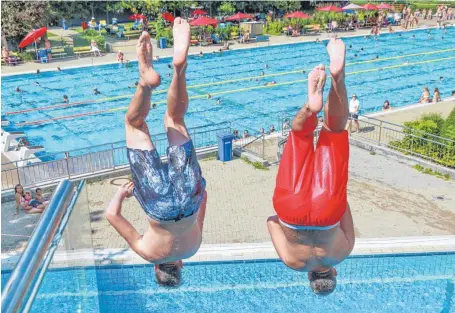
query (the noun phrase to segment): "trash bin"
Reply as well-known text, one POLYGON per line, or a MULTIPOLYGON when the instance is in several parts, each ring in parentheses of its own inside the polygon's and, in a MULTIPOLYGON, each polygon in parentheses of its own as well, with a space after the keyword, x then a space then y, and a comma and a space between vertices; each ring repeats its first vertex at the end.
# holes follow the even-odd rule
POLYGON ((218 142, 218 158, 219 160, 224 162, 231 161, 233 153, 232 144, 234 137, 231 133, 219 133, 217 134, 218 142))
POLYGON ((160 47, 161 49, 165 49, 166 47, 166 37, 161 37, 159 43, 160 43, 160 47))

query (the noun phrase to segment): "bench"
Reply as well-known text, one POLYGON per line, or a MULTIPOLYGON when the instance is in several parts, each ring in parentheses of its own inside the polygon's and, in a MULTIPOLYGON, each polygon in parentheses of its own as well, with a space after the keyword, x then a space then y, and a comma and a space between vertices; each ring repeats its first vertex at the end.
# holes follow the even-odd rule
POLYGON ((54 58, 63 57, 67 55, 67 54, 63 48, 53 48, 52 51, 52 58, 54 58))
POLYGON ((249 42, 253 41, 260 42, 268 42, 269 40, 269 36, 265 35, 258 35, 254 37, 250 37, 250 38, 249 42))
POLYGON ((74 49, 73 50, 75 55, 79 58, 82 56, 91 54, 94 52, 92 52, 90 47, 74 47, 74 49))
POLYGON ((142 32, 143 31, 127 31, 123 32, 124 38, 125 36, 128 40, 132 39, 136 39, 139 38, 142 32))

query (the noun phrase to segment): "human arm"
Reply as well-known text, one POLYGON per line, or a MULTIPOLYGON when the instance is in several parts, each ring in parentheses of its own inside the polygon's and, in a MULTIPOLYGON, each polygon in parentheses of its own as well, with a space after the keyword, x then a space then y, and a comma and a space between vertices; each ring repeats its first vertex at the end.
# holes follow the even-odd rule
POLYGON ((17 192, 15 196, 16 204, 16 211, 15 215, 18 215, 19 213, 19 209, 21 205, 21 197, 17 192))
POLYGON ((107 219, 110 223, 116 230, 127 242, 130 247, 138 254, 142 256, 143 255, 141 247, 142 237, 128 220, 123 217, 121 213, 122 205, 124 199, 131 196, 133 188, 133 183, 132 182, 124 184, 120 187, 114 196, 111 200, 106 210, 105 214, 107 219))
POLYGON ((284 264, 291 268, 295 270, 300 270, 304 267, 303 264, 293 257, 288 253, 287 244, 287 239, 282 229, 277 215, 274 216, 270 216, 267 221, 267 226, 274 246, 277 253, 284 264))
POLYGON ((344 214, 340 221, 340 227, 343 232, 344 232, 346 239, 349 243, 351 249, 349 253, 351 252, 354 246, 355 242, 355 233, 354 229, 353 220, 349 204, 347 202, 347 206, 344 214))

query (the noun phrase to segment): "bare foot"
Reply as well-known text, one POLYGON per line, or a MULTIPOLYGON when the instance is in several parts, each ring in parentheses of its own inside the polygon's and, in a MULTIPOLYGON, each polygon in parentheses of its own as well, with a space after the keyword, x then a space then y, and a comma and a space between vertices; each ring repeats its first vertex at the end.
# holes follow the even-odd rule
POLYGON ((344 77, 345 59, 345 46, 344 42, 340 39, 336 38, 332 38, 327 46, 327 50, 330 58, 330 73, 333 79, 337 80, 344 77))
POLYGON ((141 35, 136 46, 138 61, 140 77, 140 85, 144 87, 149 86, 147 87, 155 88, 160 85, 161 79, 158 73, 154 70, 153 65, 153 53, 151 39, 149 34, 144 31, 141 35))
POLYGON ((174 20, 173 33, 174 43, 174 47, 173 64, 179 74, 185 68, 188 51, 190 44, 190 27, 187 21, 178 17, 174 20))
POLYGON ((325 85, 326 77, 325 68, 323 64, 320 64, 313 69, 308 76, 308 96, 309 100, 308 105, 309 110, 313 113, 318 113, 322 109, 323 101, 323 90, 325 85))

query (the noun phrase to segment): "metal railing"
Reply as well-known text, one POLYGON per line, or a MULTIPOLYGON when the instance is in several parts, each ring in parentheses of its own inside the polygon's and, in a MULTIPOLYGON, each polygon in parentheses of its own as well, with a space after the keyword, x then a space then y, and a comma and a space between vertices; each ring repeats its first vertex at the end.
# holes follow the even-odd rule
POLYGON ((247 151, 263 159, 265 158, 265 134, 255 131, 251 129, 248 129, 248 133, 249 133, 247 137, 242 137, 233 141, 233 146, 240 149, 247 151))
POLYGON ((1 311, 5 313, 22 312, 28 312, 32 305, 46 271, 58 246, 67 222, 84 184, 84 180, 80 182, 76 190, 74 188, 74 184, 68 180, 62 180, 54 191, 53 195, 48 207, 43 213, 28 243, 2 292, 2 298, 1 311))
MULTIPOLYGON (((95 146, 87 148, 39 156, 42 159, 48 160, 46 161, 31 163, 25 166, 19 166, 19 162, 23 162, 24 160, 2 164, 1 178, 2 186, 2 190, 12 189, 17 184, 21 184, 24 186, 52 182, 59 179, 81 177, 98 173, 103 173, 115 170, 128 164, 126 141, 121 141, 113 143, 95 146)), ((216 134, 220 132, 232 131, 230 123, 221 123, 219 124, 189 129, 189 133, 193 141, 195 148, 200 149, 217 145, 217 139, 216 134)), ((156 149, 160 155, 165 155, 168 144, 166 133, 152 136, 152 140, 156 149)), ((37 161, 36 157, 27 161, 37 161)))
MULTIPOLYGON (((450 139, 427 133, 401 125, 396 124, 365 116, 361 116, 358 121, 359 125, 359 129, 355 132, 350 132, 351 138, 361 138, 392 149, 397 150, 403 153, 421 158, 446 167, 455 168, 455 141, 450 139)), ((353 123, 350 123, 350 129, 353 130, 353 123)))

